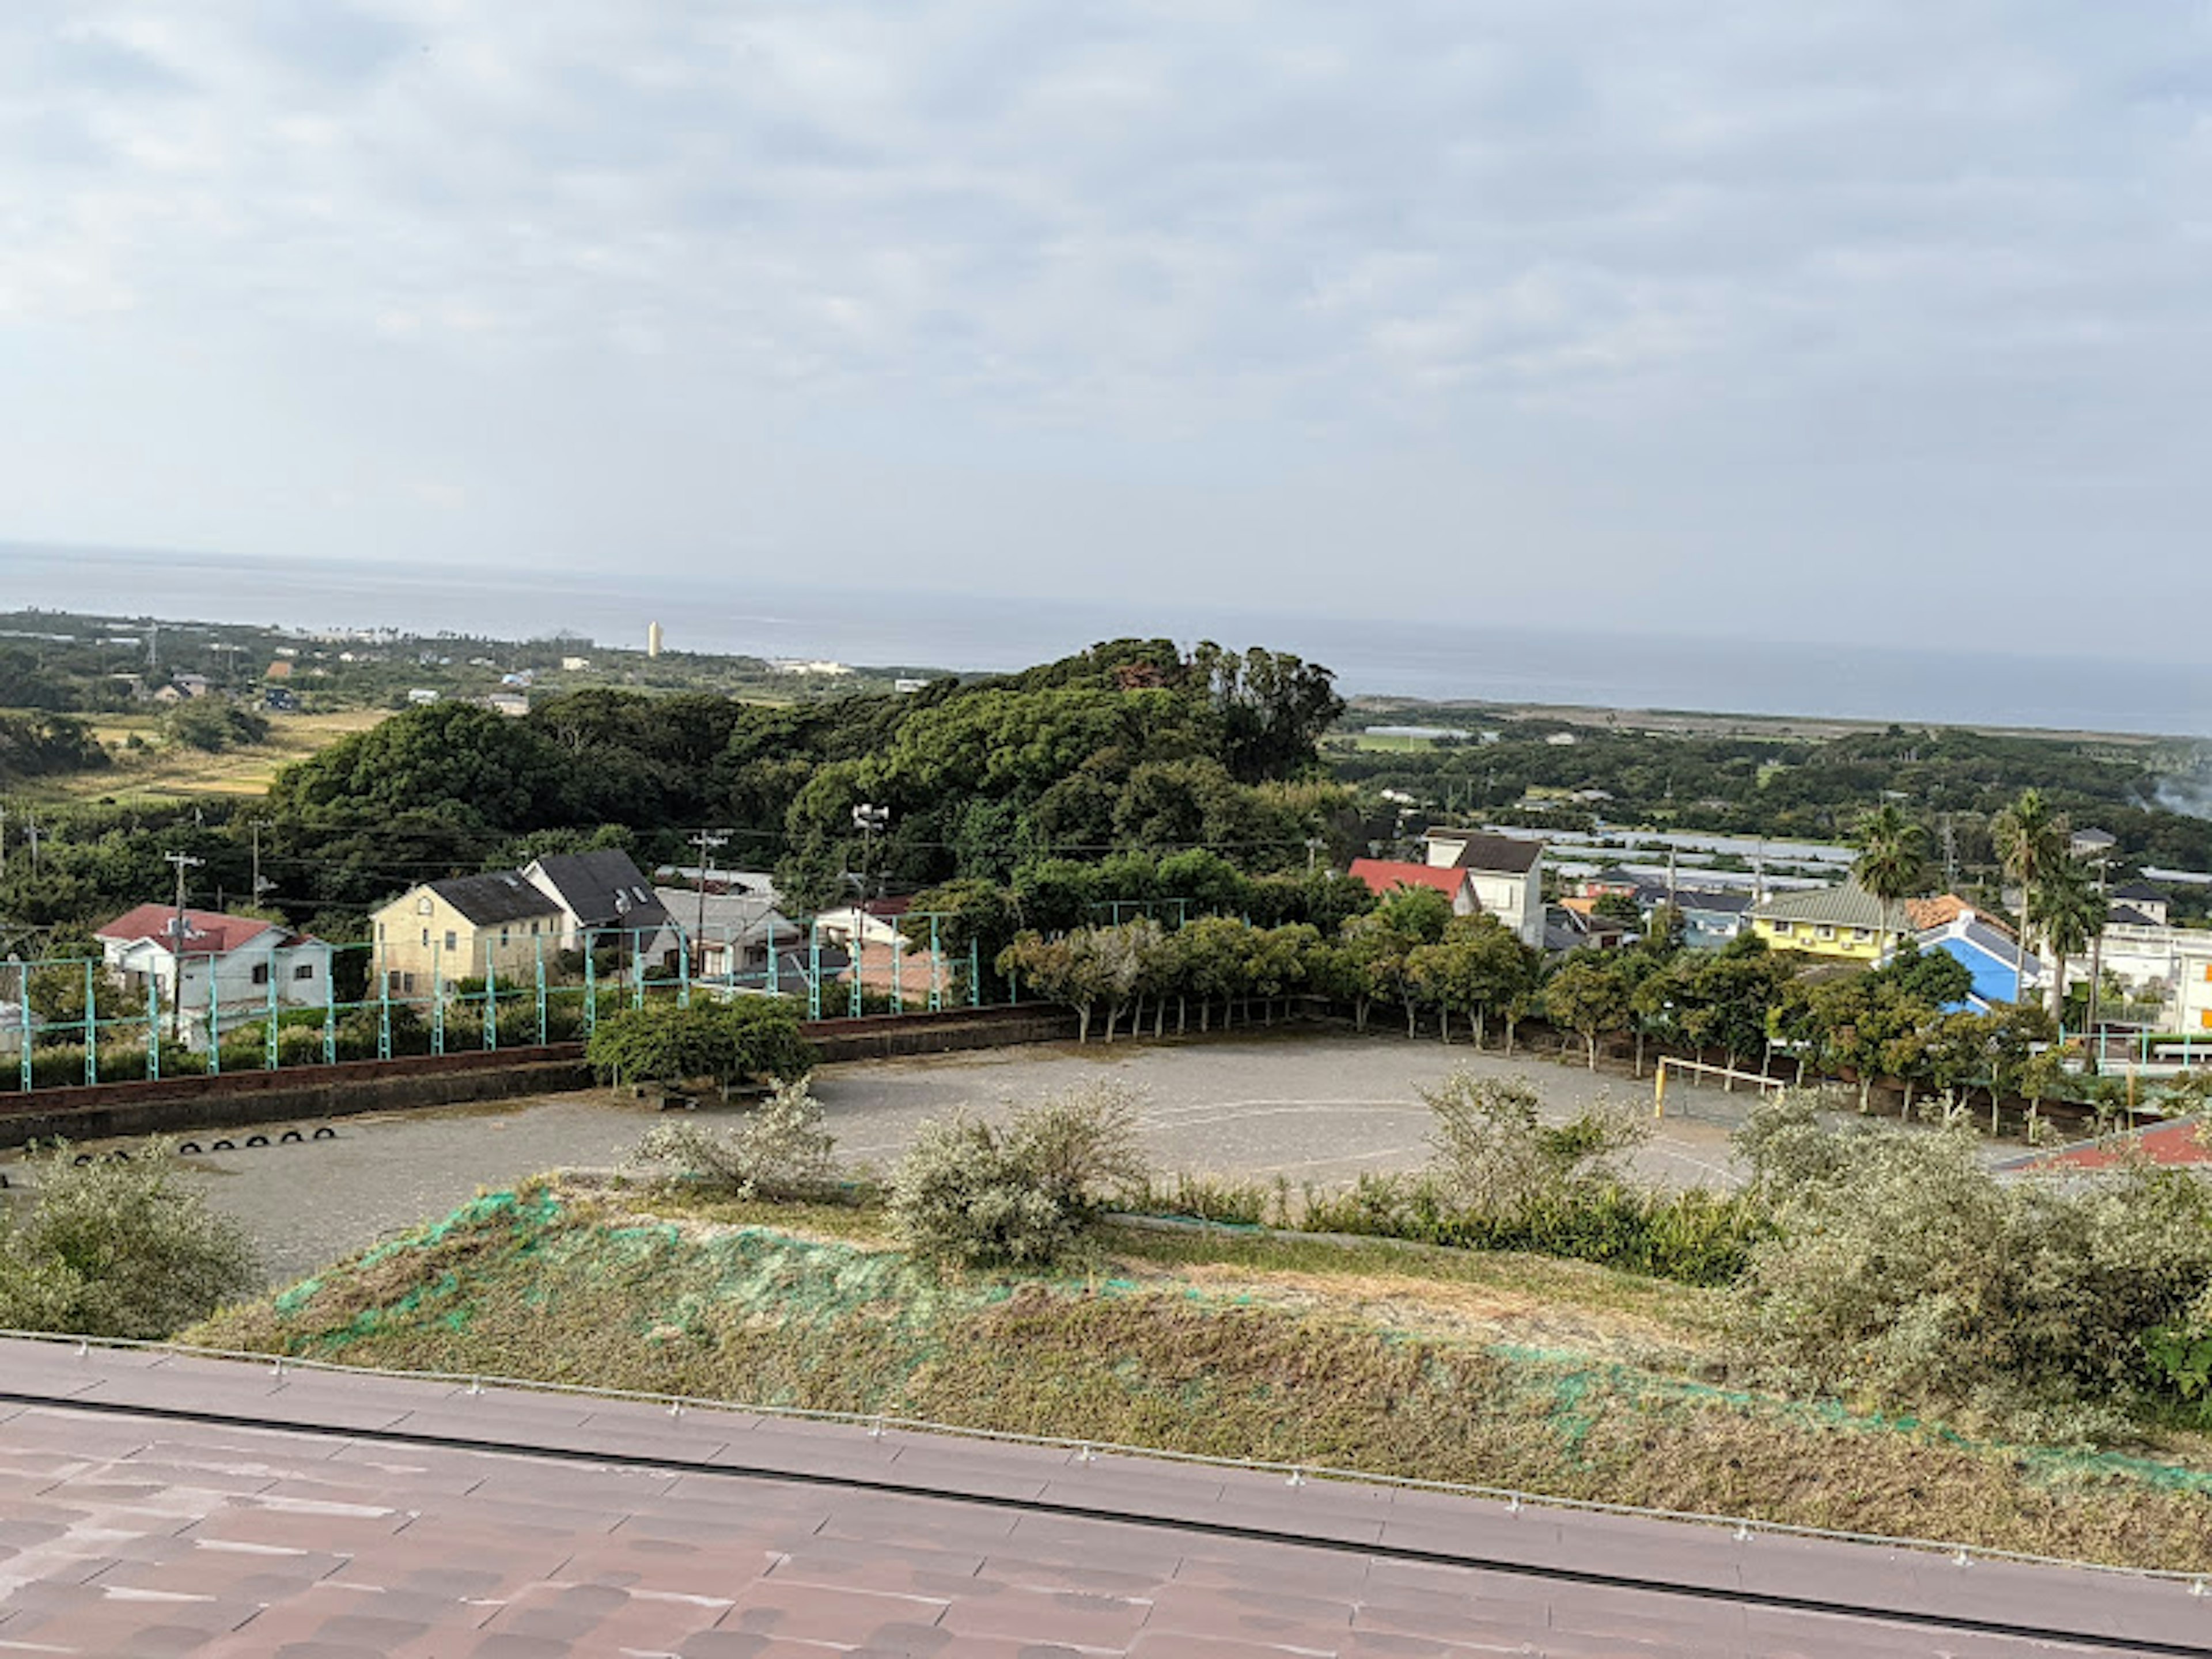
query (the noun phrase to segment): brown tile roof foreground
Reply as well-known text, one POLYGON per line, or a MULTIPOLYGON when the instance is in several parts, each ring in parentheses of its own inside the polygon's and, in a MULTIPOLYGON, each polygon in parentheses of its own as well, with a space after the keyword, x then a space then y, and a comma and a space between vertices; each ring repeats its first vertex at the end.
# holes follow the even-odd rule
POLYGON ((2212 1601, 2175 1583, 1759 1535, 1607 1516, 1508 1509, 1441 1494, 1374 1489, 1162 1462, 763 1418, 398 1379, 0 1340, 0 1653, 274 1656, 278 1659, 562 1659, 570 1655, 781 1659, 915 1655, 983 1659, 1127 1654, 1173 1659, 1473 1659, 1478 1655, 1688 1656, 2200 1652, 2212 1639, 2212 1601))

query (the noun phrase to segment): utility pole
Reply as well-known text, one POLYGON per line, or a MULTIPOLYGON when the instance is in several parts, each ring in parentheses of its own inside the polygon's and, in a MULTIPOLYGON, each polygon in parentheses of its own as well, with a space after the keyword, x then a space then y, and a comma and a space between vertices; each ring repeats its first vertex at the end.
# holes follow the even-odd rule
POLYGON ((40 844, 41 830, 34 816, 27 821, 26 834, 29 845, 33 877, 36 877, 40 872, 40 844))
POLYGON ((252 902, 258 906, 264 889, 260 862, 261 821, 258 817, 251 822, 252 847, 251 884, 252 902))
MULTIPOLYGON (((186 908, 186 871, 203 865, 204 860, 179 851, 162 854, 176 869, 175 912, 173 927, 172 953, 173 969, 172 1004, 173 1039, 182 1040, 185 941, 187 936, 186 908)), ((214 996, 214 986, 210 982, 210 998, 214 996)))
POLYGON ((2097 890, 2099 902, 2096 929, 2092 939, 2089 991, 2087 1000, 2087 1023, 2094 1055, 2092 1070, 2101 1072, 2105 1045, 2100 1024, 2100 1002, 2102 937, 2109 917, 2110 905, 2106 892, 2109 853, 2100 850, 2097 860, 2097 890))
POLYGON ((8 813, 4 805, 0 805, 0 880, 4 880, 6 867, 6 823, 8 813))
POLYGON ((1951 815, 1946 812, 1940 821, 1939 832, 1945 872, 1945 889, 1948 893, 1956 893, 1958 882, 1954 826, 1951 815))
POLYGON ((704 923, 708 880, 714 850, 726 844, 731 836, 728 830, 708 830, 702 829, 690 837, 690 844, 699 850, 700 860, 697 881, 697 902, 696 925, 694 938, 697 957, 696 972, 703 975, 705 964, 704 923))

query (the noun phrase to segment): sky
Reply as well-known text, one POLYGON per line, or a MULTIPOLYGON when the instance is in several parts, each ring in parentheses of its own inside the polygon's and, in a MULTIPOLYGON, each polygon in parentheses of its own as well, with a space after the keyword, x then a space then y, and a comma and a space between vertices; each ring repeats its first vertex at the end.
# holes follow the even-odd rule
POLYGON ((2200 3, 1474 0, 9 0, 0 37, 0 540, 185 550, 303 564, 337 560, 1075 599, 1109 592, 1182 603, 1735 637, 2100 643, 2103 615, 2142 653, 2194 653, 2163 607, 2205 598, 2212 350, 2212 8, 2200 3))

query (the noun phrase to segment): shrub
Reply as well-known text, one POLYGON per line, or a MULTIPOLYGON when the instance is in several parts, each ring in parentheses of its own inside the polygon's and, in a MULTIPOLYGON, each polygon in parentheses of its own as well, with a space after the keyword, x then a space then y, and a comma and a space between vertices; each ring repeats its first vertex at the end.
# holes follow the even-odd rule
POLYGON ((658 1126, 645 1135, 630 1158, 630 1164, 672 1166, 686 1177, 740 1199, 793 1200, 824 1197, 836 1190, 837 1183, 834 1136, 827 1130, 822 1109, 804 1079, 781 1085, 736 1128, 721 1132, 692 1121, 658 1126))
POLYGON ((799 1031, 797 1006, 787 999, 742 997, 726 1003, 697 1001, 686 1009, 672 1001, 651 1002, 602 1017, 586 1049, 590 1062, 602 1077, 617 1082, 678 1084, 695 1079, 711 1079, 724 1085, 749 1076, 766 1076, 787 1082, 805 1076, 816 1064, 816 1050, 799 1031))
POLYGON ((2101 1437, 2120 1431, 2125 1411, 2186 1391, 2154 1355, 2159 1333, 2186 1328, 2192 1304, 2212 1279, 2212 1196, 2188 1174, 2138 1164, 2072 1191, 2041 1179, 2002 1182, 1982 1164, 1972 1129, 1957 1120, 1929 1131, 1887 1127, 1855 1134, 1826 1133, 1801 1123, 1776 1128, 1770 1119, 1751 1156, 1775 1204, 1776 1237, 1756 1248, 1735 1310, 1751 1367, 1793 1386, 1896 1407, 1955 1408, 2017 1431, 2101 1437))
POLYGON ((211 1211, 199 1195, 177 1188, 172 1142, 148 1143, 127 1160, 110 1157, 78 1166, 67 1143, 58 1142, 30 1160, 38 1194, 28 1212, 13 1224, 0 1218, 0 1325, 100 1336, 161 1339, 258 1286, 260 1276, 252 1244, 237 1224, 211 1211))
POLYGON ((912 1148, 893 1173, 889 1209, 900 1237, 919 1255, 966 1265, 1043 1266, 1066 1255, 1085 1237, 1115 1192, 1146 1182, 1148 1169, 1137 1135, 1137 1092, 1122 1083, 1103 1080, 1076 1086, 1035 1105, 1013 1111, 1002 1128, 965 1114, 922 1125, 912 1148))
POLYGON ((1432 1114, 1431 1173, 1439 1190, 1458 1207, 1476 1215, 1504 1218, 1579 1182, 1621 1179, 1613 1159, 1648 1138, 1648 1122, 1640 1115, 1601 1104, 1586 1109, 1564 1126, 1547 1126, 1540 1121, 1539 1096, 1525 1081, 1478 1079, 1460 1070, 1437 1088, 1419 1091, 1432 1114))

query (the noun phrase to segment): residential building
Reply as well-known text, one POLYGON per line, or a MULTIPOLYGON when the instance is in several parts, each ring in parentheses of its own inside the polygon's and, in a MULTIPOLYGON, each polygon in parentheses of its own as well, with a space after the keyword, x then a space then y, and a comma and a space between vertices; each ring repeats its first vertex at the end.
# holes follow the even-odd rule
POLYGON ((530 708, 528 696, 521 692, 501 691, 488 694, 480 700, 483 705, 507 716, 519 718, 527 714, 530 708))
POLYGON ((570 655, 561 658, 561 667, 563 672, 580 672, 588 671, 591 667, 591 659, 583 656, 570 655))
POLYGON ((1464 870, 1470 877, 1476 902, 1485 913, 1494 915, 1527 944, 1540 949, 1545 940, 1546 916, 1541 889, 1541 868, 1545 845, 1541 841, 1470 830, 1437 829, 1425 836, 1429 866, 1464 870))
POLYGON ((558 948, 573 951, 615 945, 626 953, 638 950, 656 961, 678 948, 670 915, 629 854, 613 848, 583 854, 548 855, 532 862, 520 872, 522 878, 554 902, 562 915, 558 948))
POLYGON ((2169 922, 2169 896, 2166 890, 2138 878, 2118 884, 2110 890, 2108 896, 2116 907, 2124 907, 2145 918, 2149 925, 2164 926, 2169 922))
POLYGON ((1912 936, 1922 951, 1940 951, 1950 955, 1968 969, 1972 983, 1964 1006, 1984 1013, 2000 1003, 2038 1001, 2046 983, 2047 967, 2037 955, 2021 953, 2015 935, 2006 927, 1982 916, 1957 896, 1947 895, 1933 899, 1907 901, 1905 908, 1917 929, 1912 936))
POLYGON ((428 706, 438 702, 441 697, 438 689, 417 687, 410 689, 407 694, 407 701, 410 706, 428 706))
POLYGON ((658 886, 653 890, 657 902, 691 944, 692 972, 696 978, 765 988, 770 979, 781 989, 804 980, 805 967, 793 978, 790 963, 806 957, 809 930, 781 912, 773 893, 764 894, 709 879, 704 889, 658 886), (774 972, 769 971, 772 951, 776 959, 774 972))
POLYGON ((136 908, 95 931, 107 971, 129 991, 143 996, 150 984, 157 987, 162 1008, 204 1017, 212 998, 219 1016, 265 1011, 273 993, 278 1006, 323 1006, 330 995, 330 945, 265 919, 187 908, 180 939, 176 907, 150 902, 136 908))
POLYGON ((1753 929, 1772 947, 1836 960, 1872 964, 1883 954, 1887 937, 1911 927, 1910 915, 1902 906, 1888 907, 1851 879, 1838 886, 1809 889, 1777 894, 1753 907, 1749 914, 1753 929))
POLYGON ((1415 863, 1369 859, 1355 859, 1347 872, 1379 896, 1385 896, 1401 887, 1428 887, 1443 894, 1450 902, 1455 915, 1476 915, 1482 908, 1476 896, 1472 874, 1468 871, 1415 863))
POLYGON ((1637 890, 1636 899, 1647 917, 1653 909, 1671 902, 1684 917, 1684 945, 1693 949, 1719 949, 1738 936, 1746 927, 1753 900, 1749 893, 1707 889, 1676 887, 1671 894, 1665 887, 1646 884, 1637 890))
POLYGON ((371 915, 377 969, 391 975, 391 989, 402 995, 425 993, 441 982, 484 975, 489 967, 495 979, 534 975, 538 963, 556 956, 568 920, 560 903, 514 871, 447 878, 420 884, 371 915))
MULTIPOLYGON (((2170 1029, 2193 1033, 2212 1030, 2212 931, 2160 925, 2142 926, 2109 922, 2102 933, 2100 953, 2101 969, 2118 976, 2132 999, 2163 1004, 2162 1023, 2170 1029)), ((2075 964, 2073 972, 2086 972, 2086 964, 2075 964)))

